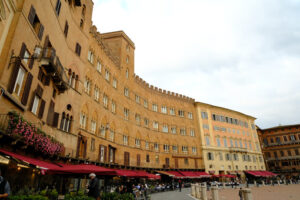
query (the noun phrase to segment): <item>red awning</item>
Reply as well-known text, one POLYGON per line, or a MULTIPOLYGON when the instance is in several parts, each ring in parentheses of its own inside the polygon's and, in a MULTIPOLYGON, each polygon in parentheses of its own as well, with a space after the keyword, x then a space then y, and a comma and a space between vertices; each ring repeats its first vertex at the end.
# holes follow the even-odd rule
POLYGON ((187 177, 186 177, 178 171, 167 171, 167 173, 173 175, 171 176, 175 176, 173 177, 179 179, 185 178, 189 178, 187 177))
POLYGON ((276 176, 278 175, 271 172, 265 171, 244 171, 247 173, 257 177, 269 177, 276 176))
POLYGON ((148 177, 148 179, 155 179, 156 180, 161 179, 161 176, 160 175, 150 174, 149 172, 148 177))
POLYGON ((58 164, 62 167, 57 169, 51 170, 48 172, 53 173, 66 173, 81 174, 85 174, 94 173, 98 175, 107 175, 110 173, 114 172, 115 170, 102 167, 91 164, 77 164, 79 165, 65 164, 60 163, 58 164))
POLYGON ((49 162, 47 162, 33 158, 25 156, 15 153, 2 149, 0 149, 0 152, 9 156, 14 157, 14 158, 30 164, 42 169, 47 170, 53 170, 61 168, 56 164, 53 164, 49 162))
POLYGON ((188 171, 187 171, 178 171, 183 175, 187 177, 185 178, 203 178, 210 177, 210 175, 205 172, 188 171))

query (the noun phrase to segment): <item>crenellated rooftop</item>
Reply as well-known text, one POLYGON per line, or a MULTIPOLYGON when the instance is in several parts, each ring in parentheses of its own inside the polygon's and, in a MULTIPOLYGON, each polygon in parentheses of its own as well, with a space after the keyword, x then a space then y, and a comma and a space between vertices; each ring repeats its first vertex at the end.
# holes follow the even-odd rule
POLYGON ((152 85, 151 85, 141 78, 138 75, 134 74, 134 78, 136 83, 140 84, 141 86, 145 88, 153 91, 159 94, 164 95, 167 97, 172 97, 176 98, 180 100, 186 101, 192 103, 196 102, 195 101, 195 99, 191 98, 181 94, 176 93, 159 88, 152 85))

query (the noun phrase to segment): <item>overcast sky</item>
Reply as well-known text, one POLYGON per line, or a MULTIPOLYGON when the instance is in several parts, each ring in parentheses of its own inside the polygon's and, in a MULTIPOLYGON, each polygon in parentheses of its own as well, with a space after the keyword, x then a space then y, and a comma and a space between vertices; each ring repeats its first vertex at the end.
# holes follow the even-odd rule
POLYGON ((146 0, 94 0, 93 22, 101 33, 122 30, 128 35, 135 44, 135 73, 152 85, 191 97, 198 101, 239 111, 257 118, 256 124, 262 128, 266 128, 274 126, 300 123, 300 0, 294 0, 146 0))

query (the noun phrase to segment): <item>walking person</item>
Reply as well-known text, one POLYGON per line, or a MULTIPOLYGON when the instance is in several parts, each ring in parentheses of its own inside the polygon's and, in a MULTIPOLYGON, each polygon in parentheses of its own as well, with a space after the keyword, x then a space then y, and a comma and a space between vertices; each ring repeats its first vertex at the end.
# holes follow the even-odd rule
POLYGON ((243 200, 243 196, 242 189, 241 187, 238 194, 240 198, 240 200, 243 200))
POLYGON ((91 197, 95 198, 96 200, 100 200, 99 184, 99 180, 97 179, 95 174, 94 173, 90 173, 92 174, 89 174, 90 180, 88 187, 89 191, 88 192, 88 196, 91 197))
POLYGON ((8 199, 8 197, 11 193, 9 182, 3 178, 5 177, 2 176, 2 173, 0 169, 0 199, 8 199))

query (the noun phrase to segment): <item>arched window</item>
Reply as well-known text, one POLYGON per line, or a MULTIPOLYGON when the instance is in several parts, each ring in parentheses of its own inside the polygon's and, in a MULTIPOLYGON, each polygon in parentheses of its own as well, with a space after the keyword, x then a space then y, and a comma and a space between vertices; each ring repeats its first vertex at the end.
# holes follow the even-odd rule
POLYGON ((63 111, 60 125, 60 128, 61 130, 66 132, 70 132, 71 126, 71 124, 73 117, 68 114, 67 114, 64 112, 63 111))
POLYGON ((86 11, 86 7, 83 3, 82 11, 82 15, 84 18, 86 11))

